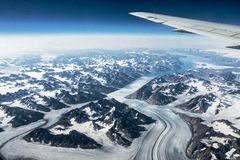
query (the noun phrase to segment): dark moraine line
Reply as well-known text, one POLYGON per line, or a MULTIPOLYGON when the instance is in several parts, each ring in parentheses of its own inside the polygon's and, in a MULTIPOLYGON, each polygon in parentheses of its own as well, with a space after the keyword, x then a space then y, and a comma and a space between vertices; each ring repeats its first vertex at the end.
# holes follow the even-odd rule
MULTIPOLYGON (((158 119, 159 120, 163 123, 164 127, 160 133, 159 131, 159 135, 158 135, 156 140, 151 148, 151 159, 155 159, 152 157, 154 157, 154 153, 153 151, 156 146, 159 139, 166 129, 167 127, 167 123, 158 115, 157 114, 158 119)), ((129 159, 131 160, 133 159, 135 160, 139 160, 139 157, 142 150, 142 146, 144 142, 144 138, 141 144, 141 146, 138 150, 134 157, 133 156, 129 159)), ((144 136, 146 137, 152 132, 150 131, 154 129, 153 128, 144 136)), ((156 113, 151 112, 154 114, 156 114, 156 113)))
MULTIPOLYGON (((163 128, 162 133, 161 131, 153 146, 151 153, 152 160, 154 159, 154 149, 156 146, 158 141, 161 136, 165 131, 167 128, 167 124, 163 119, 158 116, 160 121, 164 124, 164 130, 163 128)), ((160 160, 159 156, 158 159, 160 160)), ((165 133, 164 137, 166 135, 165 133)), ((158 155, 158 154, 157 153, 157 155, 158 155)))

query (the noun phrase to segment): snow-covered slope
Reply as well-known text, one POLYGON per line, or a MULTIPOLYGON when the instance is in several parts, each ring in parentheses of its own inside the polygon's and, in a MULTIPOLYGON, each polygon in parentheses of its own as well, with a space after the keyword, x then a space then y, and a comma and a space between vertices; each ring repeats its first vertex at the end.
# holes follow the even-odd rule
POLYGON ((84 143, 79 146, 82 148, 86 148, 86 146, 90 147, 89 144, 90 143, 93 148, 96 148, 95 144, 102 144, 97 147, 110 145, 114 143, 125 146, 131 145, 132 141, 140 136, 142 132, 147 129, 141 125, 148 125, 155 122, 153 119, 135 110, 130 108, 125 104, 121 103, 114 99, 103 99, 96 102, 92 102, 80 108, 74 109, 62 115, 59 121, 49 129, 41 130, 37 129, 25 136, 25 140, 32 142, 40 142, 49 143, 54 146, 59 146, 75 148, 78 146, 76 145, 71 145, 71 141, 65 139, 65 141, 61 142, 58 141, 58 143, 54 141, 55 137, 64 136, 72 136, 73 132, 81 133, 94 140, 97 143, 93 143, 91 139, 88 144, 87 139, 84 147, 84 143), (42 136, 46 134, 49 136, 42 136))

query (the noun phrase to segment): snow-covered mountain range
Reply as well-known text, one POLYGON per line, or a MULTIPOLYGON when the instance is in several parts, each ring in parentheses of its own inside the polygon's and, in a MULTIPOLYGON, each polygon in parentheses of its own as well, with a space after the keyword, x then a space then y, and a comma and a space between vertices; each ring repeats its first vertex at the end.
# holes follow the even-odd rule
POLYGON ((183 119, 189 124, 192 130, 193 134, 192 140, 190 142, 187 151, 188 156, 194 159, 233 159, 239 156, 240 128, 239 111, 240 113, 240 82, 238 79, 236 74, 228 71, 216 71, 205 68, 201 68, 197 70, 190 70, 184 73, 176 73, 156 78, 152 80, 137 91, 127 97, 127 98, 143 100, 151 104, 158 105, 162 107, 175 109, 176 113, 180 114, 183 119))
POLYGON ((145 52, 110 51, 82 51, 80 54, 60 55, 54 59, 47 61, 36 55, 9 59, 5 59, 1 64, 4 69, 0 70, 0 124, 1 132, 7 132, 17 127, 24 126, 37 121, 53 119, 51 115, 58 111, 59 114, 50 128, 37 128, 23 138, 30 142, 44 142, 53 146, 89 148, 98 148, 104 145, 104 137, 110 142, 125 146, 129 146, 136 137, 137 139, 146 128, 141 125, 145 125, 155 122, 151 118, 144 115, 139 112, 129 108, 126 104, 121 104, 115 100, 102 99, 109 93, 115 91, 129 84, 141 76, 180 68, 182 64, 178 57, 165 54, 149 54, 145 52), (79 104, 90 103, 82 108, 75 107, 79 104), (76 144, 70 140, 75 137, 76 144), (98 140, 99 136, 103 140, 98 140), (102 111, 99 107, 103 106, 102 111))
POLYGON ((173 49, 168 51, 139 49, 133 51, 123 50, 116 51, 96 50, 74 51, 74 54, 62 54, 53 59, 46 60, 37 55, 32 55, 8 59, 0 59, 0 157, 6 156, 12 159, 26 157, 37 159, 66 159, 60 155, 76 157, 72 159, 96 159, 96 154, 100 154, 97 159, 112 159, 112 154, 117 159, 156 159, 177 157, 179 159, 239 159, 240 155, 240 72, 240 61, 232 58, 227 58, 211 53, 196 49, 173 49), (36 155, 35 147, 43 152, 36 155), (23 151, 22 146, 28 149, 23 151), (216 62, 210 62, 214 58, 216 62), (187 134, 183 136, 185 129, 187 134))

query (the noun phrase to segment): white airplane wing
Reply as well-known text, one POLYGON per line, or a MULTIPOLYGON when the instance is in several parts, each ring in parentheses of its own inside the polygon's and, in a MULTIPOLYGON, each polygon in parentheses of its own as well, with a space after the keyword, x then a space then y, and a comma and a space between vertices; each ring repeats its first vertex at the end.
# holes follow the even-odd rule
POLYGON ((177 32, 193 33, 206 36, 216 37, 225 39, 234 43, 234 44, 237 43, 237 45, 233 46, 229 46, 229 48, 240 49, 240 28, 239 26, 229 25, 217 23, 203 21, 177 17, 151 13, 143 12, 133 12, 129 14, 149 20, 153 22, 166 25, 177 29, 173 30, 177 32))

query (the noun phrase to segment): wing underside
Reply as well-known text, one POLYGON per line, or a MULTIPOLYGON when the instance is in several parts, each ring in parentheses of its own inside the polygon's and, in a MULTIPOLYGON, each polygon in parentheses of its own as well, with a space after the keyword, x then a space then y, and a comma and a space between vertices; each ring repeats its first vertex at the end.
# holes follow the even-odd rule
MULTIPOLYGON (((193 33, 206 36, 217 37, 225 39, 233 42, 234 43, 240 43, 240 28, 239 26, 229 25, 217 23, 203 21, 177 17, 169 16, 158 14, 143 12, 133 12, 129 14, 149 20, 153 22, 166 25, 175 28, 177 28, 173 31, 180 32, 189 33, 193 33)), ((234 47, 235 46, 231 47, 234 48, 234 47)))

